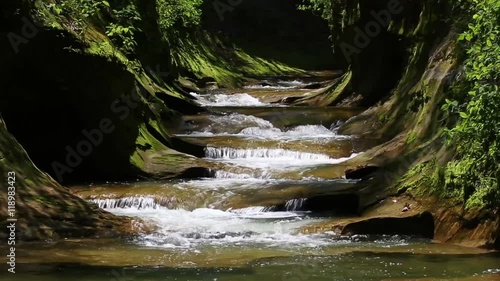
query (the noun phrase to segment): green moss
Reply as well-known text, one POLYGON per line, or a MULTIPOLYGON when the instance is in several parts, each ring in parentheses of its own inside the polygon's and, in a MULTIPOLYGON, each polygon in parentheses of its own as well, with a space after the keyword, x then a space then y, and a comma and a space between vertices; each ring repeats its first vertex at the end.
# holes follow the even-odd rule
POLYGON ((352 78, 353 73, 350 69, 339 79, 332 84, 326 91, 321 91, 316 94, 307 96, 306 98, 300 99, 293 103, 296 105, 306 105, 325 106, 329 106, 334 105, 339 102, 348 95, 351 94, 350 89, 352 78))
POLYGON ((455 100, 457 110, 447 112, 451 117, 459 120, 447 132, 449 146, 456 148, 456 157, 446 166, 446 183, 449 189, 459 190, 463 196, 468 209, 477 207, 493 209, 498 207, 500 199, 500 141, 499 143, 500 120, 498 113, 500 109, 500 55, 500 28, 498 24, 500 11, 500 2, 495 0, 491 1, 475 1, 463 0, 457 9, 462 9, 467 16, 468 22, 463 31, 458 37, 459 42, 465 51, 462 75, 458 76, 455 83, 451 99, 455 100))
POLYGON ((216 80, 220 86, 235 87, 242 81, 245 76, 257 76, 278 75, 303 73, 304 71, 299 69, 290 67, 281 63, 251 56, 241 49, 234 45, 223 41, 215 36, 208 33, 189 35, 184 38, 180 38, 172 48, 172 65, 178 69, 185 69, 192 73, 198 78, 210 77, 216 80))
POLYGON ((35 198, 35 202, 36 201, 44 205, 47 205, 47 202, 44 197, 40 196, 36 196, 35 198))
POLYGON ((411 144, 417 140, 417 136, 415 132, 413 131, 409 131, 407 135, 407 137, 405 141, 406 146, 411 144))

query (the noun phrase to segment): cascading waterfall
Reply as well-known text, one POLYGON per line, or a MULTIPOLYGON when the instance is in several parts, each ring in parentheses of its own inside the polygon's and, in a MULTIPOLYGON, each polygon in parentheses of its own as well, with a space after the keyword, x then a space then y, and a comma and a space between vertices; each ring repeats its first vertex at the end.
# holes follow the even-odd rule
POLYGON ((269 149, 265 148, 247 149, 237 149, 226 147, 218 148, 210 147, 205 148, 206 157, 214 159, 242 159, 265 158, 284 159, 307 160, 331 160, 331 158, 326 155, 320 154, 309 153, 294 151, 282 149, 269 149))
POLYGON ((245 167, 256 169, 263 169, 264 171, 275 170, 283 171, 308 166, 323 164, 334 164, 343 162, 358 155, 356 153, 344 158, 332 158, 323 154, 311 153, 282 149, 269 149, 265 148, 245 149, 239 149, 227 147, 207 147, 205 150, 205 154, 207 159, 235 164, 245 167))
MULTIPOLYGON (((26 249, 19 248, 23 257, 33 252, 34 257, 23 258, 27 266, 19 266, 18 278, 6 275, 7 280, 54 280, 75 279, 79 281, 96 280, 109 280, 112 274, 116 279, 159 280, 218 280, 263 281, 292 279, 311 280, 362 280, 437 279, 456 277, 461 280, 470 263, 480 264, 468 274, 479 280, 485 272, 498 273, 498 258, 482 255, 475 251, 466 258, 456 258, 457 249, 454 245, 449 253, 438 256, 445 248, 441 245, 420 240, 415 243, 405 237, 395 236, 378 236, 374 239, 367 235, 339 236, 332 231, 314 234, 315 230, 332 230, 332 217, 336 212, 327 212, 331 206, 359 204, 335 195, 362 190, 367 185, 357 180, 321 178, 336 175, 338 166, 329 171, 329 165, 346 161, 358 154, 337 158, 359 148, 348 145, 354 138, 336 135, 342 121, 334 122, 330 128, 318 124, 298 126, 305 121, 292 119, 289 127, 276 129, 271 122, 253 116, 226 112, 234 109, 220 108, 213 111, 223 112, 216 116, 195 116, 189 120, 201 120, 201 125, 187 127, 205 131, 190 134, 188 138, 206 147, 204 163, 211 168, 210 177, 146 182, 113 183, 74 188, 76 193, 105 210, 117 215, 140 218, 135 225, 144 225, 147 231, 124 239, 70 239, 42 245, 34 249, 31 242, 26 249), (28 276, 23 272, 40 269, 44 271, 34 277, 28 276), (38 258, 41 264, 31 263, 38 258)), ((198 101, 208 106, 263 106, 261 102, 247 94, 227 95, 198 96, 198 101)), ((304 83, 291 80, 276 87, 296 87, 304 83)), ((315 109, 311 112, 320 118, 324 111, 315 109)), ((262 112, 265 108, 252 108, 249 112, 262 112)), ((270 115, 275 121, 273 114, 283 111, 274 109, 270 115)), ((328 115, 328 123, 334 120, 334 115, 328 115)))
MULTIPOLYGON (((297 228, 323 219, 309 217, 304 208, 308 198, 285 199, 300 193, 302 188, 325 188, 304 179, 291 180, 280 176, 310 166, 339 163, 356 156, 356 153, 344 158, 334 158, 320 153, 300 151, 300 144, 290 149, 277 147, 278 143, 292 141, 297 142, 317 139, 325 139, 334 142, 351 137, 337 135, 335 130, 338 124, 334 124, 331 129, 319 124, 293 126, 288 128, 277 128, 271 122, 255 116, 233 113, 207 116, 209 124, 204 126, 202 132, 193 132, 185 136, 193 138, 205 138, 223 141, 224 145, 208 145, 205 149, 205 159, 227 167, 214 169, 211 177, 178 182, 160 193, 164 195, 175 190, 175 194, 182 197, 184 203, 172 205, 160 203, 156 197, 127 197, 119 199, 92 199, 100 207, 119 215, 136 216, 153 222, 159 227, 155 233, 139 237, 137 242, 147 246, 170 248, 193 248, 210 245, 230 245, 261 244, 266 246, 287 247, 291 245, 299 245, 303 247, 314 247, 331 243, 328 238, 296 233, 297 228), (239 142, 240 147, 231 147, 233 137, 243 138, 249 141, 256 140, 265 144, 268 140, 270 147, 247 147, 244 142, 239 142), (272 191, 276 192, 273 197, 266 194, 272 191), (188 201, 197 204, 186 205, 188 201)), ((245 93, 227 95, 223 94, 200 95, 192 93, 202 105, 214 107, 244 106, 249 107, 260 106, 270 106, 245 93)), ((276 87, 289 88, 300 87, 305 84, 300 81, 281 82, 276 87)))

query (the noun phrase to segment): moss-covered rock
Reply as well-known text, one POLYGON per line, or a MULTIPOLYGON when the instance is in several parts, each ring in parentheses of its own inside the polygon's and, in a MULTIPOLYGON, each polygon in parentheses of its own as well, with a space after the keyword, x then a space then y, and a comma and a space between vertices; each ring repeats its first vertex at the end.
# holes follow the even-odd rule
POLYGON ((0 72, 3 78, 0 85, 5 89, 0 95, 0 109, 13 134, 23 146, 37 165, 60 182, 108 180, 125 180, 144 176, 169 175, 173 177, 181 175, 184 171, 198 164, 194 158, 175 151, 167 129, 179 122, 180 113, 195 113, 201 110, 187 95, 163 87, 155 82, 155 78, 142 69, 140 62, 129 60, 97 26, 90 26, 81 34, 69 29, 64 21, 49 12, 44 4, 36 2, 38 14, 32 15, 27 6, 6 6, 7 10, 20 9, 17 16, 2 18, 12 26, 2 32, 2 36, 9 34, 23 34, 27 22, 36 28, 36 35, 25 44, 21 44, 17 50, 8 44, 1 45, 3 64, 0 72), (145 153, 163 155, 164 164, 156 163, 155 173, 150 173, 147 161, 137 156, 145 153), (175 162, 182 158, 182 164, 175 162), (176 155, 170 159, 167 155, 176 155))
POLYGON ((145 229, 142 222, 125 217, 117 217, 104 211, 71 193, 68 189, 60 185, 47 174, 43 172, 35 166, 24 150, 9 132, 4 121, 0 117, 0 171, 2 183, 0 193, 0 204, 5 207, 10 206, 13 197, 15 203, 11 217, 5 210, 0 216, 1 234, 2 239, 8 237, 6 226, 13 223, 7 219, 16 219, 15 224, 16 237, 18 241, 24 240, 57 239, 65 237, 98 237, 135 234, 145 229), (7 190, 12 185, 15 189, 7 190))

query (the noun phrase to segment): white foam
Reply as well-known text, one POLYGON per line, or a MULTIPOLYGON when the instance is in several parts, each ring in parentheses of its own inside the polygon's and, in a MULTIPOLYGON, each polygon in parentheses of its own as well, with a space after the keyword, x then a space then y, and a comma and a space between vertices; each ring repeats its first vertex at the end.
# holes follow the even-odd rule
POLYGON ((270 122, 260 118, 238 114, 232 114, 227 116, 220 116, 212 117, 213 125, 208 126, 203 132, 195 132, 188 134, 178 135, 178 136, 201 137, 229 136, 262 139, 285 140, 297 140, 334 139, 338 140, 351 139, 351 136, 337 134, 338 126, 332 123, 332 130, 320 125, 302 125, 287 130, 274 127, 270 122), (238 127, 236 127, 230 124, 238 124, 238 127), (234 130, 238 128, 245 127, 237 131, 234 130))
POLYGON ((321 125, 301 125, 293 128, 289 130, 283 130, 276 128, 270 128, 250 127, 243 129, 237 136, 246 136, 258 138, 273 139, 319 139, 324 138, 343 139, 347 139, 351 137, 347 136, 337 135, 336 133, 321 125))
POLYGON ((200 95, 195 93, 191 93, 197 100, 201 105, 206 106, 218 107, 229 106, 251 107, 252 106, 263 106, 267 104, 263 103, 256 98, 246 93, 230 94, 231 95, 223 94, 210 94, 200 95))
POLYGON ((329 156, 322 154, 311 153, 280 149, 257 148, 253 149, 238 149, 226 147, 220 147, 218 148, 210 147, 205 148, 206 158, 235 164, 246 167, 264 169, 292 169, 298 167, 309 166, 323 164, 338 164, 359 155, 355 153, 348 157, 338 158, 330 158, 329 156))
POLYGON ((141 236, 137 242, 147 246, 171 248, 191 248, 200 245, 225 245, 251 243, 249 244, 261 243, 269 246, 278 245, 282 247, 286 247, 291 245, 309 247, 314 247, 331 243, 326 239, 317 239, 310 235, 295 234, 296 230, 305 224, 320 221, 311 219, 304 220, 296 214, 288 212, 276 212, 272 213, 264 212, 265 207, 254 207, 242 209, 225 211, 205 208, 198 209, 191 211, 181 210, 121 209, 109 209, 108 211, 118 215, 135 216, 154 222, 159 228, 154 234, 141 236))
POLYGON ((139 209, 158 209, 163 207, 159 205, 153 197, 148 197, 138 196, 136 197, 126 197, 115 199, 91 199, 90 201, 96 204, 99 208, 108 209, 128 208, 139 209))
POLYGON ((263 158, 268 159, 295 160, 328 160, 332 159, 328 156, 323 154, 310 153, 281 149, 256 148, 254 149, 238 149, 227 147, 216 148, 212 147, 205 148, 206 157, 214 159, 259 159, 263 158))
POLYGON ((233 114, 218 116, 209 116, 210 124, 205 127, 203 131, 199 132, 194 132, 189 134, 179 135, 177 136, 205 137, 216 136, 226 136, 235 135, 239 133, 243 128, 251 127, 268 128, 273 128, 273 125, 269 121, 253 116, 235 113, 231 113, 233 114))

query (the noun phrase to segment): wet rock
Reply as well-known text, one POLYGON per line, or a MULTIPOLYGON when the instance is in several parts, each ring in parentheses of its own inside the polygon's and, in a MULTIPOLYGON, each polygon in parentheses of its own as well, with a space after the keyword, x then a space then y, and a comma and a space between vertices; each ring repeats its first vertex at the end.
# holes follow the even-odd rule
POLYGON ((179 84, 184 88, 190 91, 193 91, 198 92, 202 90, 196 85, 196 82, 189 78, 181 77, 178 80, 179 84))
POLYGON ((319 89, 323 86, 322 85, 321 83, 314 83, 306 85, 302 88, 305 89, 319 89))
POLYGON ((300 97, 286 97, 282 99, 281 100, 279 103, 284 104, 291 104, 296 101, 302 98, 302 97, 298 96, 300 97))
POLYGON ((500 250, 500 216, 497 214, 488 214, 481 210, 470 210, 465 214, 460 206, 441 208, 434 211, 436 228, 435 239, 441 241, 469 247, 477 247, 500 250))
MULTIPOLYGON (((150 231, 150 226, 137 219, 125 217, 119 217, 99 209, 96 205, 88 202, 75 195, 69 190, 59 184, 47 174, 40 171, 33 163, 24 149, 9 132, 2 118, 0 118, 0 149, 4 158, 0 163, 0 170, 5 171, 2 175, 7 175, 7 170, 15 173, 15 181, 16 191, 15 197, 20 201, 16 206, 15 213, 17 217, 16 230, 18 234, 15 238, 21 241, 26 241, 68 238, 91 237, 106 237, 125 236, 150 231)), ((0 238, 5 239, 9 235, 7 225, 7 212, 3 212, 0 216, 0 238)), ((0 194, 0 206, 8 206, 7 188, 2 187, 0 194)))
POLYGON ((214 90, 219 89, 219 87, 217 83, 215 82, 209 82, 207 83, 206 84, 205 89, 208 90, 214 90))
POLYGON ((199 88, 208 88, 210 86, 218 85, 215 79, 211 77, 204 77, 195 82, 199 88))
POLYGON ((368 178, 380 169, 378 166, 368 165, 364 166, 359 166, 355 168, 351 169, 346 169, 345 174, 346 179, 366 179, 368 178))

